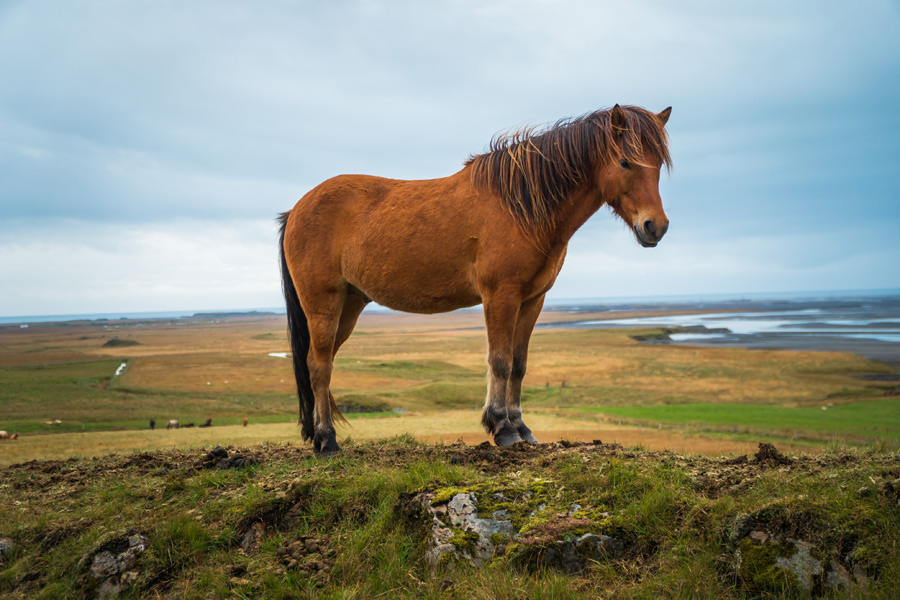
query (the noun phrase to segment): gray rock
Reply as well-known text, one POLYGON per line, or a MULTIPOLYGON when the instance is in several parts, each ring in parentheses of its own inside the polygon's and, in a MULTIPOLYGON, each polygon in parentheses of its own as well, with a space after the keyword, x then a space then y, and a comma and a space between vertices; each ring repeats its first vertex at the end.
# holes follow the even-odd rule
POLYGON ((265 525, 261 522, 256 522, 246 531, 242 537, 240 546, 245 550, 248 550, 260 545, 265 534, 265 525))
POLYGON ((814 558, 810 553, 811 545, 807 542, 788 538, 788 542, 793 543, 797 551, 790 557, 776 557, 776 566, 794 573, 801 588, 805 590, 812 590, 815 577, 820 576, 823 572, 823 566, 822 562, 814 558))
MULTIPOLYGON (((96 580, 102 580, 98 589, 98 598, 109 598, 118 596, 133 586, 141 574, 135 568, 139 555, 147 549, 148 543, 146 538, 140 533, 126 533, 103 536, 92 555, 89 571, 89 576, 96 580)), ((79 564, 84 562, 87 557, 83 557, 79 564)))
POLYGON ((829 562, 830 568, 825 576, 824 585, 834 590, 845 589, 851 587, 853 580, 846 568, 832 558, 829 562))
POLYGON ((5 537, 0 537, 0 567, 5 563, 5 559, 13 554, 16 548, 15 544, 11 538, 5 537))
POLYGON ((736 550, 736 564, 738 572, 748 584, 758 573, 757 569, 776 567, 791 574, 798 587, 809 594, 822 586, 836 591, 857 586, 864 590, 868 583, 865 573, 855 565, 852 574, 845 565, 833 559, 826 562, 813 556, 813 546, 808 541, 791 538, 784 538, 762 531, 754 530, 748 532, 744 540, 751 542, 753 547, 764 549, 767 546, 780 545, 779 552, 791 555, 787 556, 776 555, 773 562, 752 567, 748 573, 742 569, 743 558, 741 548, 749 550, 745 545, 736 550), (789 553, 792 546, 793 552, 789 553))
POLYGON ((587 533, 575 539, 557 541, 554 546, 547 548, 543 555, 543 563, 549 567, 560 567, 568 573, 577 573, 584 569, 589 562, 601 559, 618 559, 624 555, 625 548, 623 543, 609 536, 587 533))
MULTIPOLYGON (((510 543, 523 540, 511 521, 509 511, 501 509, 493 511, 490 518, 478 518, 478 498, 474 492, 457 493, 448 503, 431 506, 432 495, 426 494, 419 500, 425 508, 430 522, 430 542, 426 552, 426 561, 433 571, 444 561, 462 560, 474 566, 480 565, 494 557, 510 543)), ((586 533, 576 538, 551 541, 548 548, 542 546, 528 557, 535 567, 548 566, 573 573, 583 570, 589 561, 604 558, 619 558, 624 555, 625 547, 622 542, 605 535, 586 533)), ((582 508, 574 504, 571 508, 573 514, 582 508)))

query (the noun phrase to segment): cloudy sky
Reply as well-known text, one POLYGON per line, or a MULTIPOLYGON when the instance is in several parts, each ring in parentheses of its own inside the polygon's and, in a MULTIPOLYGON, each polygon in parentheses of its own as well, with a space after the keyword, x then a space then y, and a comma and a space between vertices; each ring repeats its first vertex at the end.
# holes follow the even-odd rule
POLYGON ((675 168, 660 184, 672 227, 658 249, 639 248, 626 227, 602 210, 573 238, 566 266, 551 295, 560 298, 898 288, 900 281, 900 5, 895 1, 695 2, 507 1, 139 1, 0 1, 0 316, 269 307, 281 304, 274 218, 320 181, 341 173, 366 173, 398 178, 433 178, 455 173, 470 153, 483 151, 494 132, 512 127, 545 123, 622 102, 657 110, 673 105, 669 127, 675 168))

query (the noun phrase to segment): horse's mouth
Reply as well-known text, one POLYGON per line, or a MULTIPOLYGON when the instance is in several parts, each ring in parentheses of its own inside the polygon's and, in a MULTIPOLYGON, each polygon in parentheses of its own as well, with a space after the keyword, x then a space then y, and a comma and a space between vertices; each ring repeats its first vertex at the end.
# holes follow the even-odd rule
POLYGON ((659 238, 654 239, 649 236, 641 230, 638 226, 634 226, 633 230, 636 239, 641 246, 645 248, 652 248, 657 246, 659 242, 659 238))

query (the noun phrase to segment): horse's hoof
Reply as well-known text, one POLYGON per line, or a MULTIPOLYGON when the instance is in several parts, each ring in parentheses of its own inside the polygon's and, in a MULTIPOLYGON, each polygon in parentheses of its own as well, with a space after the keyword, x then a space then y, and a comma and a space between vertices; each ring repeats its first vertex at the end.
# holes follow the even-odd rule
POLYGON ((508 447, 518 442, 523 441, 516 430, 510 425, 504 425, 494 436, 494 441, 497 446, 502 447, 508 447))
POLYGON ((531 444, 539 444, 539 441, 530 433, 527 434, 522 436, 521 436, 523 440, 524 441, 531 444))
POLYGON ((334 431, 316 432, 313 442, 313 448, 316 455, 321 458, 329 458, 341 452, 340 448, 336 441, 334 431))

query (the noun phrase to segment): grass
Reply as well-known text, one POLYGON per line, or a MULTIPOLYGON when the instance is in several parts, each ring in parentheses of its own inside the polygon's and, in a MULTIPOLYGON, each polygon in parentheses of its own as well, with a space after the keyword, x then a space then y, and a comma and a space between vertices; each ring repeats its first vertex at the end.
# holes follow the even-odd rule
MULTIPOLYGON (((0 569, 0 595, 9 599, 95 596, 97 583, 87 577, 87 565, 101 541, 120 532, 139 532, 149 543, 135 566, 134 596, 168 598, 507 598, 721 598, 804 597, 791 580, 766 578, 761 571, 739 571, 735 554, 750 528, 807 541, 822 560, 836 560, 867 574, 868 588, 847 590, 850 597, 891 598, 900 582, 896 523, 900 513, 896 500, 877 491, 896 476, 897 449, 860 451, 838 445, 820 457, 795 459, 789 466, 730 465, 722 459, 682 457, 603 446, 544 446, 537 452, 496 451, 497 461, 479 461, 478 448, 423 446, 407 436, 346 445, 344 455, 332 461, 315 460, 308 449, 285 443, 241 448, 262 460, 249 468, 220 471, 194 470, 188 467, 203 451, 153 453, 6 468, 0 487, 0 533, 13 539, 18 549, 0 569), (416 491, 477 488, 486 508, 495 491, 511 497, 516 490, 529 489, 526 509, 544 502, 550 516, 579 503, 582 515, 609 514, 596 522, 599 530, 624 541, 626 550, 621 559, 599 559, 572 575, 542 565, 539 554, 504 554, 478 569, 464 563, 432 573, 424 564, 424 530, 405 508, 416 491), (314 540, 321 549, 289 564, 284 551, 299 540, 314 540), (261 528, 259 540, 247 544, 245 534, 255 524, 261 528)), ((544 525, 526 512, 520 516, 537 532, 544 525)))
MULTIPOLYGON (((200 423, 211 417, 215 425, 237 424, 245 417, 256 423, 289 423, 296 419, 297 403, 290 361, 267 354, 288 351, 282 316, 227 320, 80 322, 27 328, 0 327, 0 428, 25 435, 142 429, 153 418, 159 425, 171 419, 200 423), (135 344, 116 348, 105 347, 111 339, 135 344), (124 361, 124 372, 114 375, 124 361)), ((637 425, 704 422, 710 431, 737 439, 753 431, 803 430, 814 443, 835 435, 853 443, 871 443, 871 433, 887 429, 887 435, 896 436, 896 422, 877 401, 892 384, 858 379, 855 374, 891 372, 887 366, 849 354, 644 345, 631 338, 659 333, 658 329, 626 330, 538 330, 533 336, 523 397, 526 412, 552 412, 563 406, 576 410, 569 415, 610 414, 637 425), (821 414, 814 412, 830 402, 836 406, 821 414)), ((446 410, 479 411, 485 395, 485 343, 478 313, 463 312, 436 318, 366 315, 338 356, 331 386, 340 405, 383 413, 396 409, 439 416, 446 410)), ((568 317, 552 314, 550 320, 568 317)))
POLYGON ((642 406, 565 407, 569 410, 619 417, 651 424, 656 422, 690 424, 701 430, 705 425, 742 427, 760 430, 790 432, 813 432, 873 438, 881 436, 900 440, 900 398, 895 397, 874 401, 866 401, 811 407, 729 404, 681 404, 642 406))

